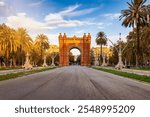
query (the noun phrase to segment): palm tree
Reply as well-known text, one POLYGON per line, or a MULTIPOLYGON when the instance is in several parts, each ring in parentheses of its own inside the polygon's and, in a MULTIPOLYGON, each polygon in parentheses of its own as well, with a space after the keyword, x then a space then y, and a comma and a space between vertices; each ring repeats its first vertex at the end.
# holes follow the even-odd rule
POLYGON ((16 32, 16 38, 19 40, 20 44, 19 48, 20 52, 19 54, 21 55, 21 64, 22 66, 24 62, 23 57, 23 53, 27 54, 31 49, 33 44, 33 40, 32 39, 29 35, 26 29, 22 28, 18 28, 18 30, 16 32))
POLYGON ((148 22, 150 27, 150 5, 146 5, 142 10, 143 14, 145 17, 147 21, 147 24, 148 22))
POLYGON ((5 52, 6 58, 6 66, 10 65, 9 64, 10 54, 12 53, 13 58, 14 56, 14 52, 18 51, 17 50, 18 44, 19 46, 19 41, 15 38, 16 34, 15 36, 16 33, 15 30, 10 28, 4 24, 1 25, 2 30, 1 34, 0 38, 1 36, 0 41, 1 39, 0 44, 0 48, 1 46, 0 50, 3 50, 5 52))
POLYGON ((139 65, 138 60, 140 52, 140 36, 139 34, 140 26, 146 25, 147 23, 145 15, 143 14, 143 10, 145 7, 144 3, 148 0, 131 0, 131 3, 127 2, 127 3, 129 6, 129 8, 121 11, 122 16, 121 14, 120 19, 120 20, 123 19, 122 25, 126 27, 130 27, 132 26, 134 30, 135 25, 136 27, 136 33, 137 35, 136 34, 137 39, 136 44, 137 42, 136 57, 137 55, 136 66, 138 66, 139 65))
POLYGON ((10 51, 9 49, 11 56, 12 54, 12 62, 15 67, 16 65, 16 58, 15 53, 16 55, 17 50, 19 47, 20 41, 19 41, 17 37, 16 39, 16 31, 13 29, 11 29, 10 34, 10 51))
POLYGON ((40 50, 41 58, 42 59, 43 59, 43 55, 46 49, 47 50, 49 48, 49 44, 48 37, 47 36, 43 34, 39 34, 36 38, 35 42, 35 46, 40 50))
POLYGON ((97 34, 96 41, 97 45, 100 45, 100 65, 102 62, 102 46, 107 44, 107 38, 104 32, 100 32, 97 34))
POLYGON ((3 40, 3 27, 4 26, 0 25, 0 68, 2 65, 2 58, 4 55, 3 42, 4 38, 3 40))
POLYGON ((6 59, 6 66, 8 66, 9 62, 9 52, 10 42, 9 38, 10 40, 10 31, 9 27, 8 27, 4 24, 2 24, 1 27, 1 43, 0 41, 1 46, 1 50, 3 50, 5 54, 6 58, 5 61, 6 59))

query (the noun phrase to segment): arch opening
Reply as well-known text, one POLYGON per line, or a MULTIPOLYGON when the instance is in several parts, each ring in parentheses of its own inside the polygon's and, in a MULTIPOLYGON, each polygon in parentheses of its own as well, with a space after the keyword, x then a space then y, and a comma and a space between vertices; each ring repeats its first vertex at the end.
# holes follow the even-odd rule
POLYGON ((80 49, 73 47, 75 48, 71 48, 69 52, 69 65, 81 65, 81 53, 80 49))

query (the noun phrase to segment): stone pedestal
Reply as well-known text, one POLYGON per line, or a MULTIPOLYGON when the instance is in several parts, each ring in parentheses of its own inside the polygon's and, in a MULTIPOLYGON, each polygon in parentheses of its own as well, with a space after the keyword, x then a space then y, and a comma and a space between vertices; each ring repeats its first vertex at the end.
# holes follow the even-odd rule
POLYGON ((42 66, 45 67, 47 67, 48 66, 46 62, 46 56, 44 56, 44 62, 42 66))
POLYGON ((120 69, 125 68, 125 66, 122 61, 122 53, 121 46, 119 46, 119 51, 118 55, 119 57, 119 61, 117 65, 115 67, 116 69, 120 69))
POLYGON ((24 69, 28 70, 33 68, 31 64, 30 63, 29 58, 29 54, 27 52, 25 64, 24 63, 23 68, 26 68, 24 69))
POLYGON ((95 66, 99 66, 98 56, 95 56, 94 64, 95 66))
POLYGON ((54 67, 55 66, 54 59, 56 58, 52 57, 51 56, 52 60, 51 66, 54 67))
POLYGON ((10 59, 10 69, 13 65, 13 61, 14 60, 10 59))
POLYGON ((107 63, 105 61, 105 54, 103 54, 103 62, 101 66, 103 67, 107 66, 107 63))

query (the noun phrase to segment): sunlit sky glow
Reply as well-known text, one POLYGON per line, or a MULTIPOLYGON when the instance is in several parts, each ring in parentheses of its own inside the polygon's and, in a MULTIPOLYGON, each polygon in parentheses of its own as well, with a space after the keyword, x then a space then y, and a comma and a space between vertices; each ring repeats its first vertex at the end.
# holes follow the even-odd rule
MULTIPOLYGON (((125 39, 126 36, 131 29, 132 28, 125 28, 121 26, 121 21, 119 21, 119 18, 121 10, 127 8, 127 6, 126 2, 130 0, 0 0, 0 23, 5 23, 11 27, 15 28, 22 27, 26 28, 33 39, 35 39, 36 35, 42 33, 46 34, 47 35, 49 39, 51 44, 57 44, 58 46, 58 35, 61 31, 63 33, 65 32, 69 36, 77 35, 82 37, 84 33, 91 33, 92 37, 92 46, 96 46, 95 40, 96 34, 100 31, 104 31, 109 39, 111 39, 114 43, 119 37, 119 33, 122 33, 122 39, 126 40, 125 39)), ((150 4, 149 0, 146 4, 150 4)))

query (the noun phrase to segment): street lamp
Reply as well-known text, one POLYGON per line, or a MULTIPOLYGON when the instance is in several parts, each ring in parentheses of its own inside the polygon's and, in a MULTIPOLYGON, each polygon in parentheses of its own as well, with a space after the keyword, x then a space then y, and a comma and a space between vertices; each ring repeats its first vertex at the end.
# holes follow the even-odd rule
POLYGON ((125 66, 122 61, 122 55, 124 48, 122 51, 121 46, 121 33, 119 33, 119 48, 118 53, 119 59, 118 64, 114 67, 117 69, 121 69, 125 67, 125 66))
POLYGON ((108 39, 114 46, 118 53, 118 57, 119 59, 118 63, 115 67, 116 69, 120 69, 125 68, 125 66, 122 61, 122 53, 123 53, 125 49, 128 45, 130 41, 126 44, 126 45, 122 50, 121 43, 121 33, 119 33, 119 48, 115 47, 115 46, 112 41, 108 39))

